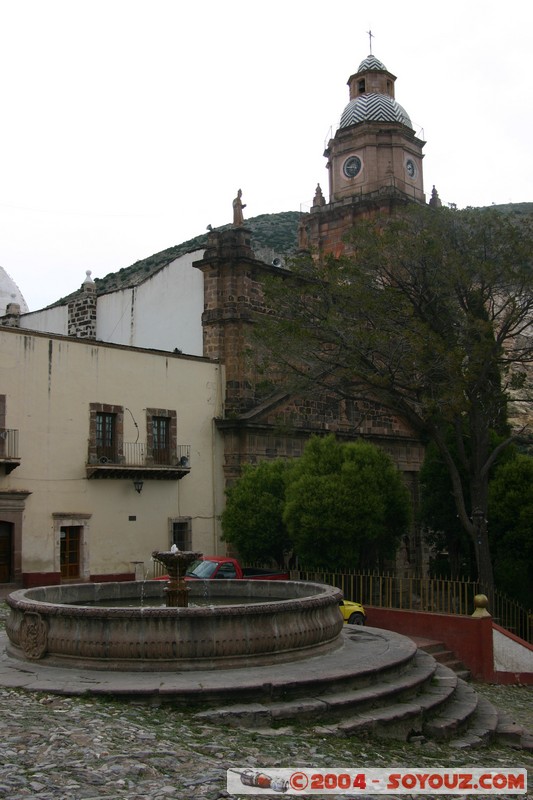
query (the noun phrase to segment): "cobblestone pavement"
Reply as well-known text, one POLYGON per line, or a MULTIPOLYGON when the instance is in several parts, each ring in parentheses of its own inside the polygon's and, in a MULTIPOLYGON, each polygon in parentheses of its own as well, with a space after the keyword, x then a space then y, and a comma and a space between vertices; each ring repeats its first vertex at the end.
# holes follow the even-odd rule
MULTIPOLYGON (((167 706, 158 707, 111 700, 45 695, 10 689, 0 689, 0 797, 9 800, 111 800, 206 799, 232 798, 226 791, 226 769, 233 767, 250 767, 267 771, 276 767, 388 768, 463 767, 511 768, 524 767, 528 769, 529 784, 533 783, 533 754, 500 745, 465 751, 430 742, 409 744, 324 737, 303 727, 262 731, 236 730, 200 724, 187 712, 167 706)), ((508 711, 518 723, 533 729, 533 687, 495 687, 479 686, 480 690, 495 704, 508 711)), ((533 798, 532 785, 526 797, 533 798)))

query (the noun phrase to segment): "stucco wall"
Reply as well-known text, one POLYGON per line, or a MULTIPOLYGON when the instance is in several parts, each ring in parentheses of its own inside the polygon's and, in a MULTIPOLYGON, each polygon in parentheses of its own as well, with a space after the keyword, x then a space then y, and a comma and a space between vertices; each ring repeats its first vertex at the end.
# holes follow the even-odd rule
POLYGON ((6 398, 6 427, 19 430, 20 465, 7 476, 0 466, 0 492, 28 491, 23 522, 22 553, 22 573, 58 572, 59 568, 58 516, 84 519, 88 530, 83 554, 85 575, 131 572, 131 562, 142 561, 149 565, 151 551, 169 548, 169 518, 192 517, 193 548, 206 552, 218 551, 218 520, 224 497, 221 471, 222 445, 212 420, 221 412, 221 367, 205 360, 84 341, 4 328, 0 330, 0 387, 6 398), (89 403, 106 403, 124 407, 124 442, 146 441, 146 408, 176 409, 177 415, 177 443, 191 445, 191 472, 180 480, 145 480, 141 495, 135 491, 131 478, 88 480, 86 471, 89 431, 89 403))
MULTIPOLYGON (((96 337, 98 341, 174 352, 176 348, 183 354, 203 356, 202 314, 204 307, 203 273, 192 266, 193 262, 202 258, 204 250, 198 250, 181 256, 134 287, 115 291, 99 296, 97 300, 96 337)), ((21 328, 68 336, 68 305, 63 305, 22 315, 20 321, 21 328)))
POLYGON ((68 335, 68 306, 64 305, 38 311, 22 314, 20 318, 20 327, 36 331, 44 331, 61 335, 68 335))
POLYGON ((176 347, 184 354, 203 356, 203 346, 201 317, 204 307, 203 274, 191 264, 202 257, 203 250, 181 256, 134 288, 117 291, 99 297, 97 307, 97 336, 99 340, 140 347, 174 351, 176 347))
POLYGON ((494 669, 498 671, 518 673, 529 673, 533 674, 533 646, 529 645, 498 626, 493 626, 493 633, 494 669))

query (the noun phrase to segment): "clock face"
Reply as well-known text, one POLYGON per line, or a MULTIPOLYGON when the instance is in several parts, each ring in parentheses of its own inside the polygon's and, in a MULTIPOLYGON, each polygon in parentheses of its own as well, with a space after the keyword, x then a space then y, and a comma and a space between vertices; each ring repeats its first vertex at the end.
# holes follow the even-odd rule
POLYGON ((406 171, 410 178, 414 178, 416 176, 416 172, 417 172, 415 163, 410 159, 408 159, 405 164, 405 167, 406 171))
POLYGON ((362 163, 361 159, 357 156, 351 156, 344 162, 343 169, 345 176, 349 178, 353 178, 357 176, 360 172, 362 168, 362 163))

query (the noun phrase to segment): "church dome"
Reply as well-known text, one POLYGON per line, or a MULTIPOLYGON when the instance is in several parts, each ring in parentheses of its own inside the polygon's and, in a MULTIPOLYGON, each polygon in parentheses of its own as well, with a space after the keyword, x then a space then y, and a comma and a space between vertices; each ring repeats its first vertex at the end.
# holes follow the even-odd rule
POLYGON ((21 313, 28 312, 28 307, 24 298, 20 290, 14 281, 2 267, 0 267, 0 316, 5 314, 7 306, 11 303, 15 303, 19 304, 21 313))
POLYGON ((366 93, 354 98, 345 108, 341 116, 339 128, 346 128, 355 124, 369 121, 390 122, 398 122, 412 129, 412 123, 405 109, 395 100, 386 94, 366 93))
POLYGON ((357 72, 360 73, 366 71, 372 70, 387 71, 385 65, 378 59, 373 55, 368 55, 361 63, 358 68, 357 72))

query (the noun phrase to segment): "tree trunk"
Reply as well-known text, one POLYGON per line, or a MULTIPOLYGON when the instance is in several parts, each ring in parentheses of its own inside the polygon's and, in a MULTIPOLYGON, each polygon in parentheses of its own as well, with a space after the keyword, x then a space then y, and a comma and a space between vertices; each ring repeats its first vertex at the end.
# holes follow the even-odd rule
POLYGON ((472 522, 470 534, 473 540, 474 544, 478 573, 478 577, 481 593, 486 594, 489 599, 489 612, 492 608, 494 595, 494 583, 488 536, 487 520, 484 511, 479 507, 475 507, 472 513, 472 522))
MULTIPOLYGON (((473 542, 480 589, 489 599, 489 611, 493 604, 494 590, 494 583, 488 536, 487 518, 488 490, 488 472, 485 468, 488 456, 488 449, 483 438, 470 462, 470 466, 474 474, 470 487, 471 515, 468 514, 467 505, 464 489, 458 468, 443 438, 438 431, 434 431, 434 439, 447 465, 452 482, 453 494, 459 521, 473 542)), ((472 446, 474 449, 477 443, 473 442, 472 446)))

